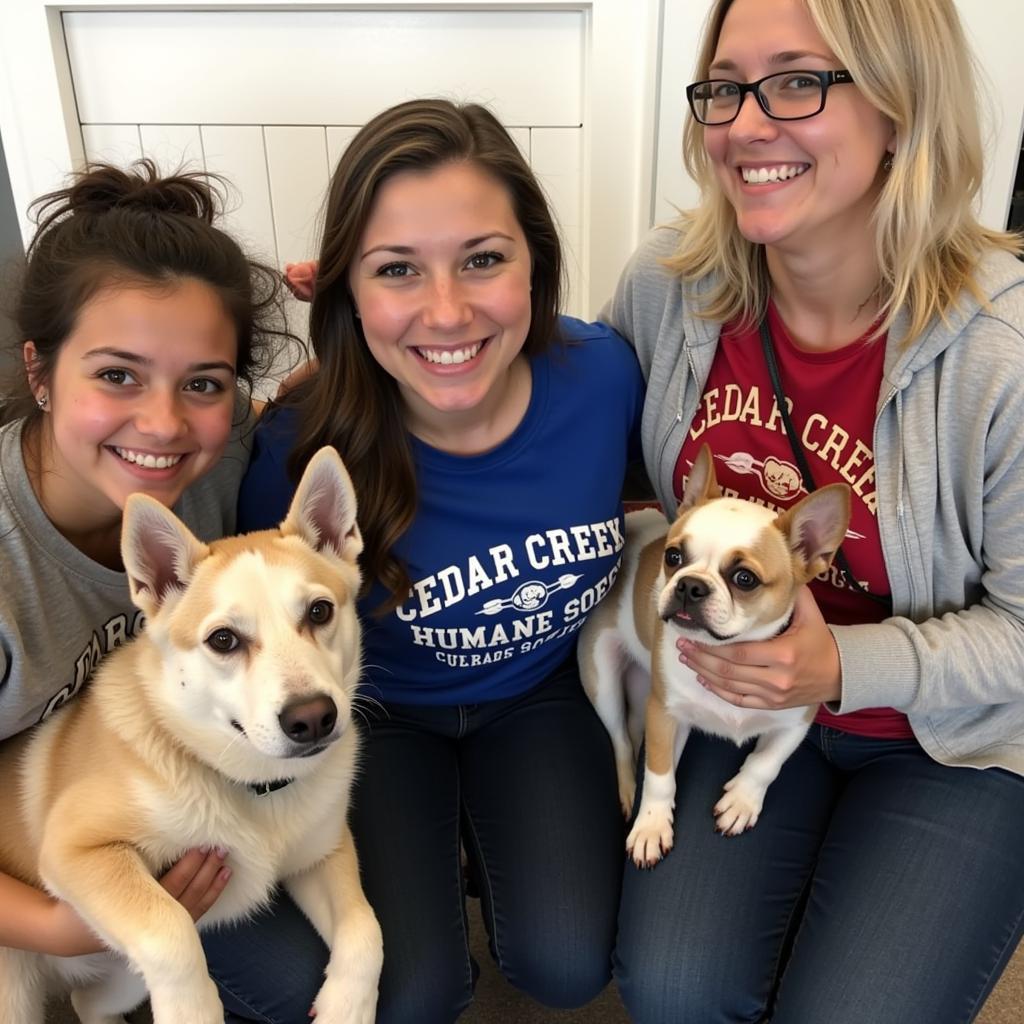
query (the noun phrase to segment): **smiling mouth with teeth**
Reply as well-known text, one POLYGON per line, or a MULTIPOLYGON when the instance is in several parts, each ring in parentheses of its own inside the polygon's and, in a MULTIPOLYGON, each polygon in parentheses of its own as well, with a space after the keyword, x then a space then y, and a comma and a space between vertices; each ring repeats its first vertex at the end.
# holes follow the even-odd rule
POLYGON ((762 184, 778 182, 789 180, 801 175, 808 169, 808 165, 781 165, 776 167, 749 168, 745 167, 740 169, 741 175, 746 184, 762 184))
POLYGON ((427 362, 437 365, 458 365, 469 361, 476 357, 482 347, 483 342, 477 342, 459 349, 440 349, 416 348, 417 354, 427 362))
POLYGON ((180 454, 154 456, 152 453, 146 453, 120 447, 115 446, 111 448, 122 460, 146 469, 165 469, 177 465, 184 456, 180 454))

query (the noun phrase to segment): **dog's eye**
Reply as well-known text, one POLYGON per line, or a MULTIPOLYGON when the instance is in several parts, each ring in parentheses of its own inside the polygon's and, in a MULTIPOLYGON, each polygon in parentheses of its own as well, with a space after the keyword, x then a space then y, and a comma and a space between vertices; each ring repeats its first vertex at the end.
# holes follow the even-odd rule
POLYGON ((760 583, 759 579, 751 570, 744 568, 740 568, 733 573, 732 582, 740 589, 746 591, 755 589, 760 583))
POLYGON ((309 608, 307 614, 308 620, 314 625, 320 626, 329 622, 332 618, 334 609, 332 603, 324 599, 320 599, 312 603, 309 608))
POLYGON ((670 568, 678 568, 682 563, 682 554, 676 549, 674 548, 666 550, 664 557, 665 564, 670 568))
POLYGON ((219 628, 214 631, 207 637, 206 642, 209 647, 219 653, 229 653, 240 647, 240 642, 239 638, 232 630, 225 628, 219 628))

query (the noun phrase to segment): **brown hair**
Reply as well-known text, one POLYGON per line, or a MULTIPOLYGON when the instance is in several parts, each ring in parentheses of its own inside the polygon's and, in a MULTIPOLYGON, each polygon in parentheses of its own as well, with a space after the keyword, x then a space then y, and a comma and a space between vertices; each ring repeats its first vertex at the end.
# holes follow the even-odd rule
POLYGON ((284 401, 300 405, 299 434, 288 466, 295 479, 312 454, 325 443, 335 445, 345 461, 359 498, 360 520, 365 543, 362 561, 367 583, 378 580, 391 592, 381 611, 391 610, 406 599, 410 582, 406 570, 390 550, 415 517, 417 498, 414 465, 397 384, 369 353, 347 281, 379 187, 392 175, 409 170, 425 172, 447 163, 468 161, 505 185, 531 255, 531 323, 522 351, 531 356, 555 344, 562 278, 562 257, 556 228, 539 184, 513 140, 491 112, 477 104, 457 105, 444 99, 422 99, 399 104, 376 116, 359 131, 341 158, 332 179, 327 201, 324 235, 310 318, 310 335, 320 370, 284 401))
MULTIPOLYGON (((868 101, 894 124, 897 144, 871 222, 880 273, 879 289, 883 317, 878 331, 886 331, 901 308, 909 314, 908 342, 918 337, 934 316, 947 317, 965 290, 985 302, 975 274, 979 261, 991 249, 1021 252, 1020 236, 986 228, 976 219, 975 202, 981 183, 983 161, 973 61, 953 0, 804 0, 817 29, 868 101)), ((685 167, 702 188, 702 204, 683 216, 683 245, 667 265, 687 281, 713 274, 718 278, 700 313, 709 319, 757 321, 767 306, 770 284, 763 247, 749 242, 739 233, 733 209, 718 185, 704 150, 704 130, 690 115, 683 134, 685 167)), ((718 0, 708 15, 694 77, 704 79, 716 51, 723 24, 733 0, 718 0)))
MULTIPOLYGON (((49 380, 63 344, 72 332, 83 306, 100 291, 116 286, 169 287, 184 278, 198 279, 216 291, 235 327, 237 339, 236 378, 248 388, 268 369, 280 342, 291 338, 286 329, 279 275, 247 257, 232 238, 213 224, 220 207, 222 178, 201 172, 183 172, 162 178, 153 161, 143 159, 127 170, 98 163, 75 175, 69 186, 37 199, 31 206, 38 228, 28 248, 13 310, 18 347, 31 339, 38 355, 31 372, 36 382, 49 380)), ((4 422, 25 416, 33 426, 38 413, 19 353, 16 371, 11 371, 0 416, 4 422)))

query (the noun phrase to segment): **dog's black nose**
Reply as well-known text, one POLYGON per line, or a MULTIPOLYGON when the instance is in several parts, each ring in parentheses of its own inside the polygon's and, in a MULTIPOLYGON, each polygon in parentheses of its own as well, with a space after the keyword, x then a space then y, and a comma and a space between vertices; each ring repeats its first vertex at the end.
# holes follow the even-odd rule
POLYGON ((710 588, 703 580, 693 577, 683 577, 676 584, 676 592, 678 597, 682 602, 699 603, 711 593, 710 588))
POLYGON ((337 708, 333 699, 327 696, 320 695, 315 697, 297 700, 287 704, 278 717, 283 732, 296 743, 312 743, 322 739, 332 732, 337 720, 337 708))

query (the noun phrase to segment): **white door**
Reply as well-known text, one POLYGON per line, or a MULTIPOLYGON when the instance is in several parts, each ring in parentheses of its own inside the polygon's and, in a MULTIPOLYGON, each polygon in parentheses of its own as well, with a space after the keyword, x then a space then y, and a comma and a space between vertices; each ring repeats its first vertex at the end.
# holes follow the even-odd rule
POLYGON ((223 173, 238 191, 228 225, 254 249, 276 265, 315 254, 318 217, 331 168, 357 126, 393 102, 424 94, 486 102, 509 127, 549 193, 566 244, 569 273, 568 312, 590 318, 610 294, 619 271, 650 219, 660 0, 592 0, 582 3, 523 2, 512 5, 494 0, 437 3, 402 0, 368 5, 289 2, 235 4, 229 11, 215 0, 192 0, 187 11, 172 3, 119 3, 116 11, 90 10, 90 0, 68 0, 57 13, 42 0, 6 0, 0 9, 0 115, 16 202, 22 215, 29 199, 58 185, 66 173, 87 159, 127 160, 148 154, 167 169, 185 163, 223 173))

